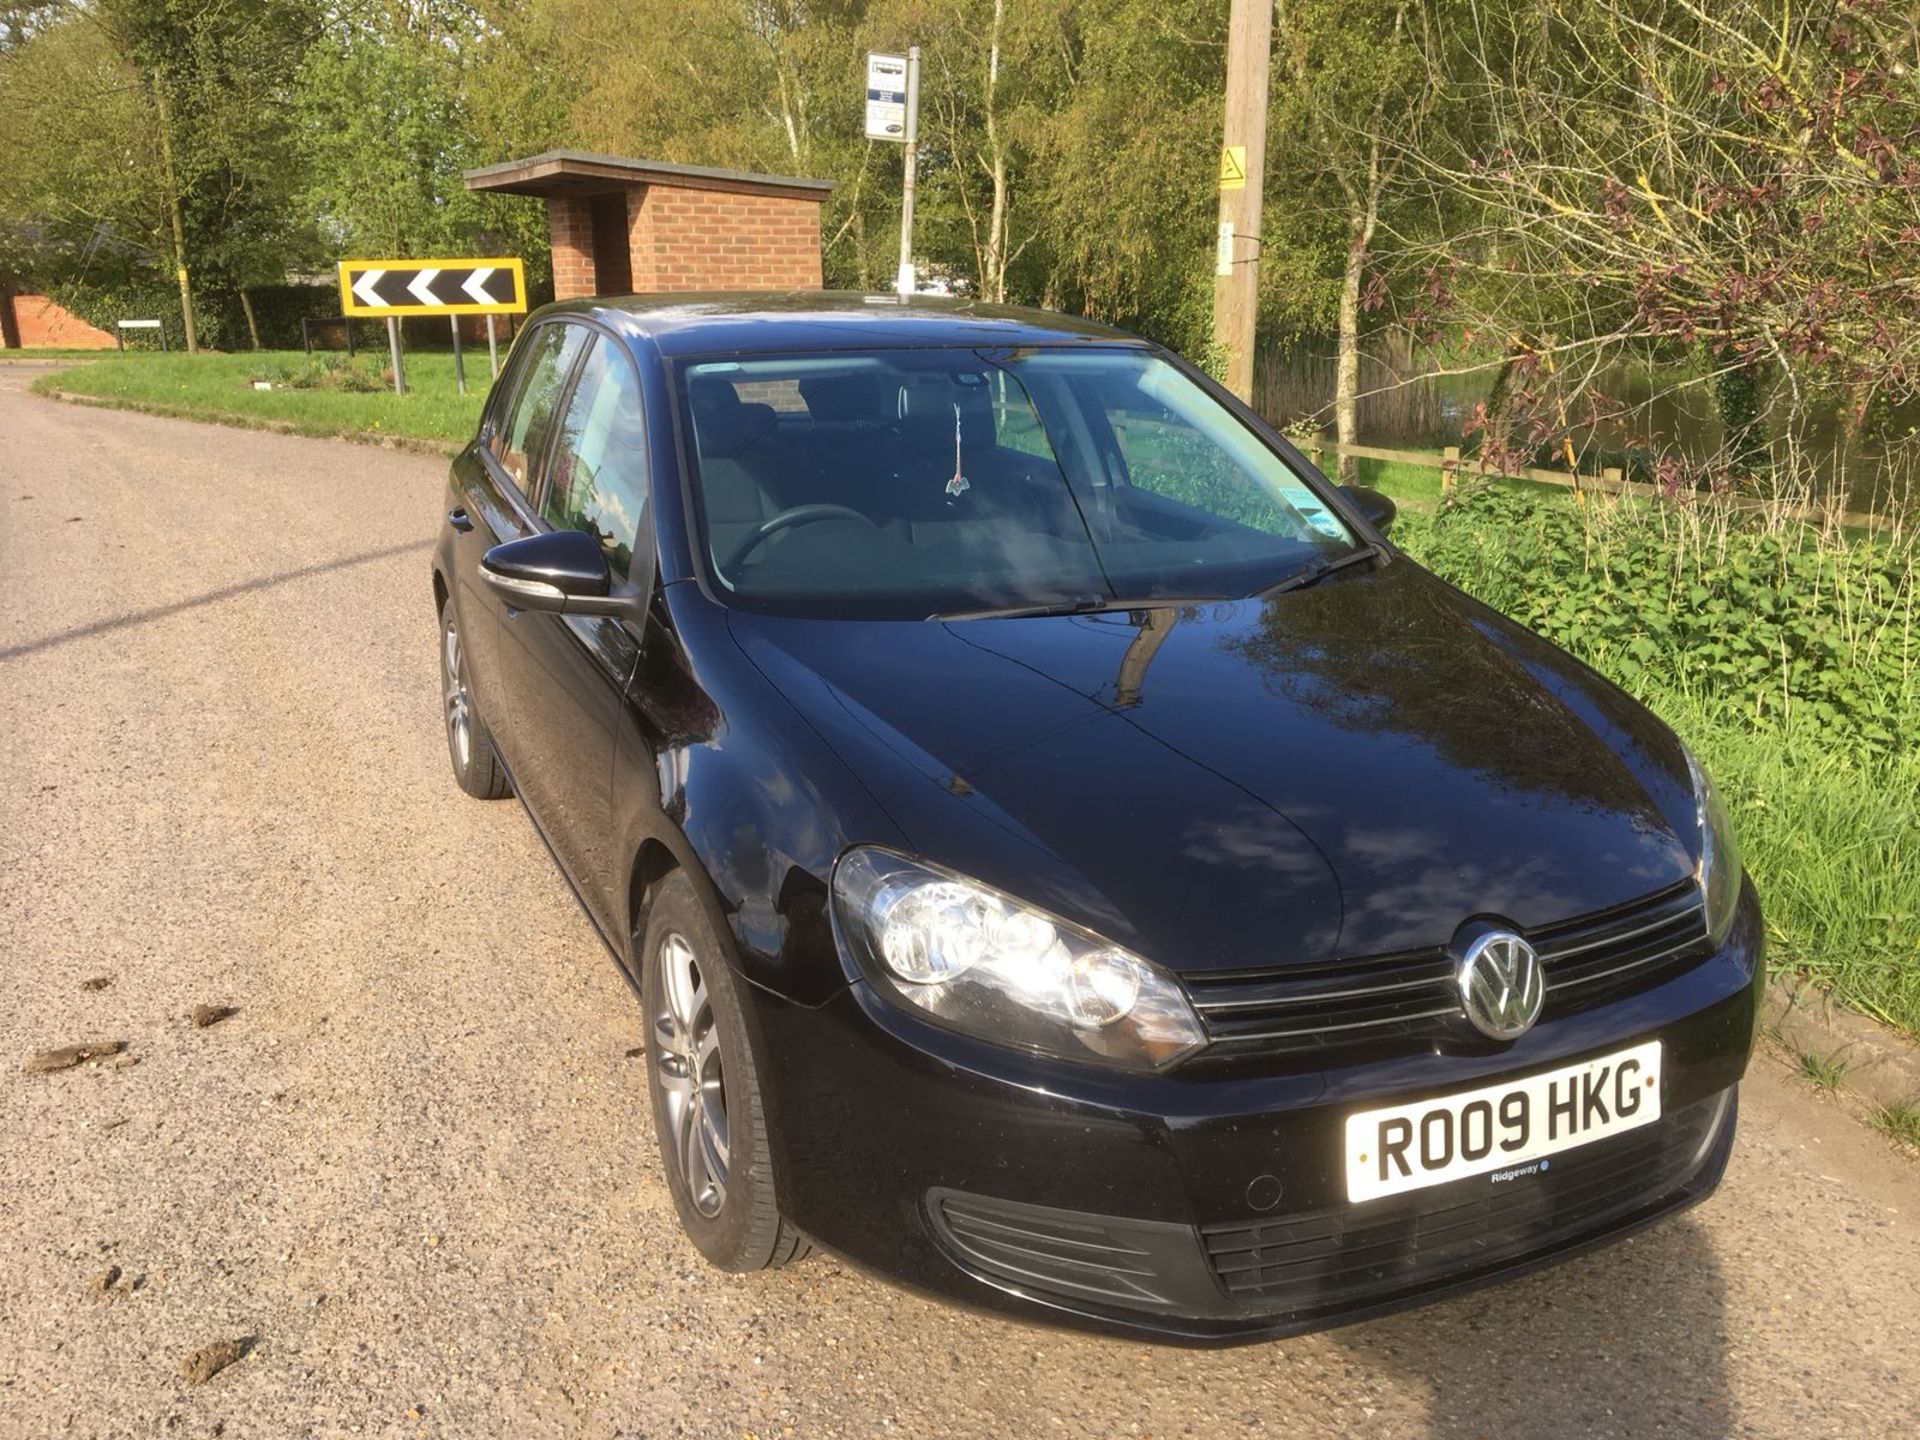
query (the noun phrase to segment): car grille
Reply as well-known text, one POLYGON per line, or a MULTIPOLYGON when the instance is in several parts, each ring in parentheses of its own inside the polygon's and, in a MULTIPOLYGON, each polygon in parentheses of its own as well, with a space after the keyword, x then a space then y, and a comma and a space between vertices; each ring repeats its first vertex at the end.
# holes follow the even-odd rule
MULTIPOLYGON (((1454 979, 1455 962, 1444 947, 1314 965, 1183 976, 1206 1026, 1214 1058, 1332 1049, 1399 1038, 1419 1042, 1444 1032, 1461 1011, 1454 979)), ((1545 1016, 1571 1013, 1672 977, 1710 954, 1702 899, 1696 883, 1689 879, 1638 901, 1521 933, 1535 946, 1547 977, 1545 1016)))
POLYGON ((1640 1129, 1549 1159, 1547 1171, 1496 1186, 1484 1175, 1385 1201, 1279 1217, 1269 1222, 1202 1227, 1202 1237, 1213 1273, 1231 1296, 1251 1307, 1307 1313, 1326 1306, 1349 1310, 1373 1297, 1400 1293, 1579 1239, 1671 1196, 1694 1176, 1710 1150, 1732 1101, 1729 1090, 1640 1129))

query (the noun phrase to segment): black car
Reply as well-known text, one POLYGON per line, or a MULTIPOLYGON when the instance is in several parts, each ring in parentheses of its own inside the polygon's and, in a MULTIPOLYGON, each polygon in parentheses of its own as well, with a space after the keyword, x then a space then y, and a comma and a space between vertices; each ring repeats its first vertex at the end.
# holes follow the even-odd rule
POLYGON ((457 782, 473 796, 518 795, 644 1005, 649 1077, 668 1186, 694 1245, 727 1270, 783 1264, 815 1243, 920 1289, 1012 1314, 1198 1341, 1276 1335, 1346 1320, 1530 1268, 1606 1241, 1706 1196, 1725 1168, 1762 985, 1760 916, 1711 785, 1670 730, 1594 672, 1418 568, 1386 540, 1392 502, 1328 484, 1294 448, 1192 367, 1152 344, 1078 319, 966 304, 815 294, 571 302, 533 316, 452 475, 450 516, 435 557, 448 737, 457 782))

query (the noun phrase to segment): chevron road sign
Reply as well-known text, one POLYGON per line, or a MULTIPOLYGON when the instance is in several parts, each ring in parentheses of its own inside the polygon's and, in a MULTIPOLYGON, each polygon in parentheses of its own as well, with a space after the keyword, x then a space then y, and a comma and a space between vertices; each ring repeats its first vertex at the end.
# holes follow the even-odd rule
POLYGON ((523 264, 516 258, 431 260, 346 260, 339 263, 339 282, 344 314, 363 317, 442 316, 524 313, 527 309, 523 264))

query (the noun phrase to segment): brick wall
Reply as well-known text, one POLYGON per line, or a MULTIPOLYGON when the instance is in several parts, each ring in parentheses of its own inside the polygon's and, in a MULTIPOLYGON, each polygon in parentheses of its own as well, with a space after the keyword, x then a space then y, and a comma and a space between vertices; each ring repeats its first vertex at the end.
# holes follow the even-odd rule
MULTIPOLYGON (((112 335, 85 322, 46 296, 20 294, 10 297, 20 345, 24 347, 55 346, 70 348, 115 349, 116 341, 112 335)), ((143 341, 151 340, 153 332, 139 332, 143 341)))
POLYGON ((711 290, 734 291, 816 289, 822 285, 818 203, 813 200, 638 184, 627 190, 627 233, 631 276, 596 274, 592 199, 568 195, 550 196, 547 201, 556 300, 619 292, 621 279, 636 293, 711 290))
POLYGON ((547 199, 555 298, 560 300, 597 294, 593 258, 590 201, 575 196, 555 195, 547 199))
POLYGON ((633 286, 637 292, 789 290, 821 288, 822 278, 818 203, 813 200, 650 185, 631 190, 628 204, 633 286))

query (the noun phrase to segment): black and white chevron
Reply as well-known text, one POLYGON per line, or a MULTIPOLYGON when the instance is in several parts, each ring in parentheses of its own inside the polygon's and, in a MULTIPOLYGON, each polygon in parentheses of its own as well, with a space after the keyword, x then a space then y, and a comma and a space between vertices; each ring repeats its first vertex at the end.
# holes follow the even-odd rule
POLYGON ((359 303, 370 309, 414 310, 473 305, 519 306, 515 271, 502 267, 449 265, 442 267, 422 264, 413 267, 349 269, 350 289, 359 303))

